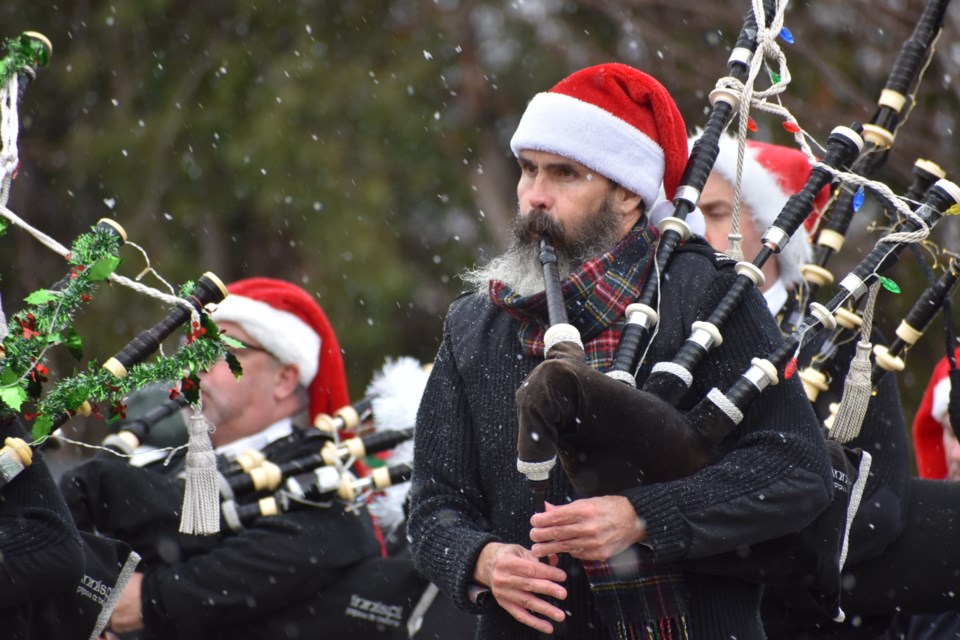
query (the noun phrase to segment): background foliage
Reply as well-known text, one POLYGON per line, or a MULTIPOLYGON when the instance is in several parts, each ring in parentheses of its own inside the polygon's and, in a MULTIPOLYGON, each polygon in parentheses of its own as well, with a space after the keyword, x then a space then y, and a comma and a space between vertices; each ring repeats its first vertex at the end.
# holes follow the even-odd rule
MULTIPOLYGON (((27 92, 21 109, 20 168, 9 207, 65 244, 103 217, 115 218, 175 286, 210 270, 226 281, 257 274, 288 278, 316 294, 339 334, 353 394, 357 398, 387 356, 411 355, 428 362, 436 351, 446 307, 459 291, 458 272, 504 247, 515 204, 515 164, 506 145, 527 100, 574 69, 616 59, 650 71, 672 89, 691 128, 706 121, 707 95, 726 70, 726 60, 749 5, 748 0, 349 0, 143 0, 138 2, 9 0, 0 5, 1 38, 34 28, 54 42, 54 57, 27 92)), ((891 64, 924 5, 916 0, 817 0, 791 3, 787 20, 796 42, 785 47, 795 81, 783 100, 810 132, 823 141, 834 126, 869 120, 891 64)), ((960 99, 954 80, 960 60, 958 10, 954 7, 909 119, 879 177, 901 192, 918 156, 937 162, 953 174, 960 168, 960 153, 953 141, 960 99)), ((84 358, 102 361, 165 312, 140 296, 116 289, 101 292, 78 326, 88 345, 84 358)), ((20 231, 0 236, 0 289, 8 315, 25 295, 62 277, 66 265, 20 231)), ((910 356, 910 371, 900 379, 909 421, 934 361, 943 351, 938 324, 910 356)), ((893 276, 908 292, 884 298, 878 322, 891 333, 922 279, 915 267, 906 263, 893 276)), ((845 260, 856 261, 874 242, 863 222, 845 260)), ((778 123, 758 117, 758 139, 788 141, 778 123)), ((135 276, 145 264, 135 251, 125 247, 120 271, 135 276)), ((940 243, 959 248, 956 222, 947 221, 937 233, 940 243)), ((51 369, 67 374, 77 364, 64 355, 51 369)))

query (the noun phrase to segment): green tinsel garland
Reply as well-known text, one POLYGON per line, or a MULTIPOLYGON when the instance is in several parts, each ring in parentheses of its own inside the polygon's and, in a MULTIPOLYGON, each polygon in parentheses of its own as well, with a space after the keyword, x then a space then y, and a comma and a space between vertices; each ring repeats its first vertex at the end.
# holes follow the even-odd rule
POLYGON ((5 86, 12 76, 28 67, 45 66, 49 63, 50 52, 46 45, 35 37, 31 37, 27 32, 16 38, 5 39, 2 48, 8 52, 0 61, 0 86, 5 86))
POLYGON ((60 380, 38 406, 38 415, 33 426, 33 436, 35 440, 48 435, 57 416, 61 413, 74 410, 85 402, 110 402, 111 420, 125 417, 123 399, 133 391, 159 382, 180 383, 181 389, 171 389, 172 394, 183 392, 191 402, 197 402, 199 391, 198 372, 208 370, 226 356, 235 372, 236 359, 225 351, 230 342, 216 330, 216 326, 204 315, 204 334, 194 330, 190 335, 195 338, 182 346, 171 356, 157 358, 154 362, 140 364, 131 368, 126 377, 118 378, 107 370, 91 365, 88 371, 60 380))
POLYGON ((15 314, 8 321, 8 334, 3 343, 4 356, 0 361, 0 408, 4 405, 18 411, 23 402, 39 396, 41 379, 44 373, 42 362, 44 350, 63 343, 78 360, 82 355, 82 341, 73 326, 73 319, 80 306, 91 299, 93 290, 119 266, 119 240, 116 235, 104 229, 95 228, 76 239, 67 261, 71 272, 52 289, 40 289, 26 298, 28 306, 15 314))
MULTIPOLYGON (((110 402, 110 419, 122 418, 125 408, 122 400, 132 391, 159 382, 168 382, 179 387, 170 393, 183 393, 194 403, 199 397, 199 372, 207 370, 224 357, 236 375, 240 374, 239 362, 226 349, 241 344, 221 334, 211 319, 201 313, 201 324, 186 328, 187 342, 172 355, 131 367, 126 377, 118 378, 108 371, 91 363, 86 371, 58 380, 41 401, 47 370, 43 363, 45 350, 62 343, 78 360, 82 357, 82 342, 73 325, 73 319, 80 306, 91 299, 91 295, 99 283, 108 278, 120 264, 118 236, 99 227, 76 238, 69 255, 70 273, 55 288, 38 290, 26 298, 28 306, 11 317, 8 323, 9 334, 3 342, 4 355, 0 359, 0 413, 21 412, 24 404, 30 402, 36 407, 33 414, 24 413, 24 418, 33 419, 34 440, 48 436, 59 415, 73 412, 86 402, 110 402)), ((189 281, 181 290, 181 297, 189 297, 195 285, 189 281)))

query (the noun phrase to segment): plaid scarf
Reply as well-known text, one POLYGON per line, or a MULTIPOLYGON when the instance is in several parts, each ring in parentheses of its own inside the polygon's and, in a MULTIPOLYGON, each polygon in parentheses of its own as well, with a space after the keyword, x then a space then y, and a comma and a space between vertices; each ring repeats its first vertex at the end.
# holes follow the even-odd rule
MULTIPOLYGON (((653 244, 657 238, 657 231, 642 220, 612 251, 585 263, 562 283, 561 288, 571 324, 580 331, 588 364, 597 370, 606 371, 612 366, 623 325, 623 313, 627 305, 636 300, 653 264, 653 244)), ((689 638, 682 574, 673 567, 655 567, 641 547, 636 545, 606 561, 587 561, 583 563, 596 606, 616 640, 676 640, 689 638)), ((545 292, 522 298, 501 281, 491 281, 489 291, 491 301, 518 320, 518 338, 526 355, 543 357, 543 340, 547 322, 545 292)))
MULTIPOLYGON (((622 327, 623 313, 626 307, 637 299, 652 264, 652 245, 658 236, 657 231, 642 219, 617 245, 612 251, 585 263, 562 282, 561 288, 570 323, 578 329, 584 343, 588 365, 603 372, 612 366, 622 327)), ((525 353, 534 357, 544 357, 543 337, 547 326, 546 296, 544 291, 522 298, 503 282, 491 280, 488 292, 493 303, 519 320, 518 337, 525 353)))

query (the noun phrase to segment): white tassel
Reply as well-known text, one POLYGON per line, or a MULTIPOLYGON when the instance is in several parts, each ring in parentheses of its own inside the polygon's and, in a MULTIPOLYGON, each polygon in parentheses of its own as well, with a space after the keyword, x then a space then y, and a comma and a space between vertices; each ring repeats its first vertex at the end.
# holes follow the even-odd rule
POLYGON ((179 532, 190 534, 207 535, 219 533, 220 517, 220 501, 215 454, 209 435, 211 428, 209 421, 197 410, 191 417, 188 429, 189 433, 188 450, 186 458, 185 489, 179 532))
POLYGON ((842 444, 852 441, 859 433, 872 395, 871 362, 872 346, 870 342, 870 335, 872 331, 873 314, 880 285, 879 279, 871 286, 860 329, 861 335, 856 347, 856 353, 850 364, 844 384, 841 400, 835 417, 830 428, 831 437, 842 444))
POLYGON ((844 384, 842 397, 831 430, 831 434, 834 439, 842 444, 847 443, 856 438, 860 431, 872 393, 870 356, 872 351, 872 344, 861 340, 857 344, 857 352, 850 365, 844 384))

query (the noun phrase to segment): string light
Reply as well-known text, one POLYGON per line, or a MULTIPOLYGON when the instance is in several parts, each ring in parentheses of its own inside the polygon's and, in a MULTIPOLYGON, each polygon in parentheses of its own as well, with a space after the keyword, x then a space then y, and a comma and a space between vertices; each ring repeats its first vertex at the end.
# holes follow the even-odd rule
POLYGON ((858 212, 862 206, 864 202, 865 198, 865 190, 861 185, 856 192, 852 203, 854 212, 858 212))

